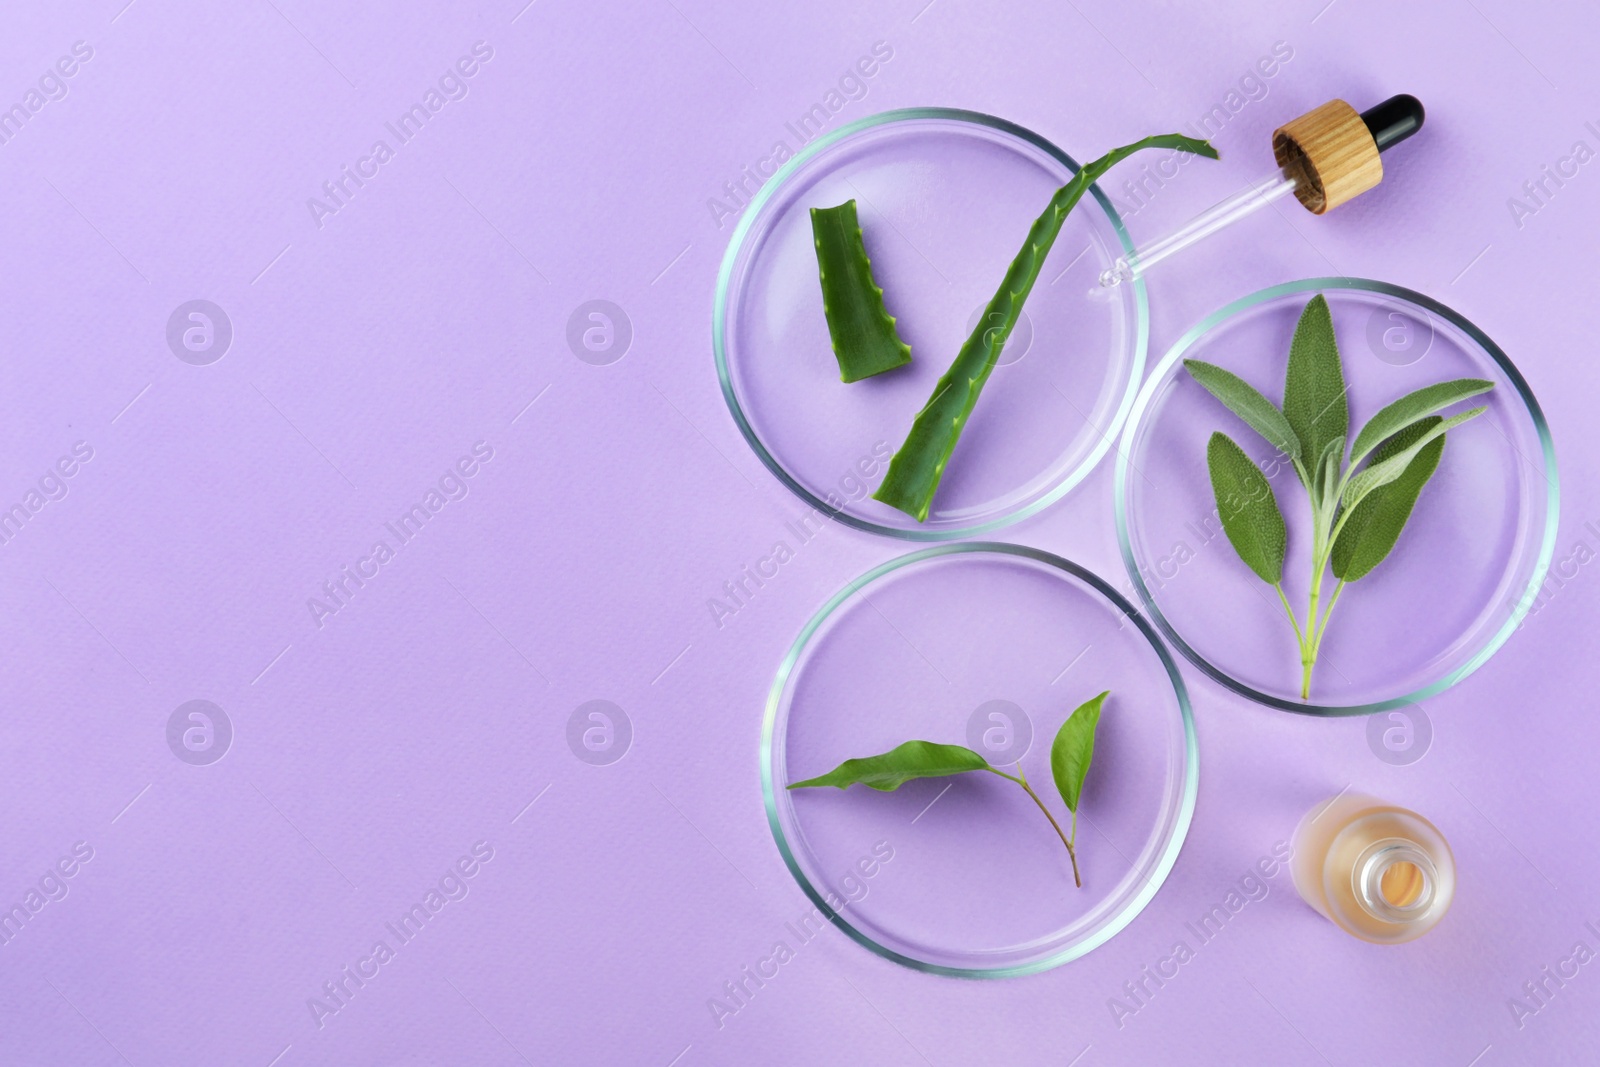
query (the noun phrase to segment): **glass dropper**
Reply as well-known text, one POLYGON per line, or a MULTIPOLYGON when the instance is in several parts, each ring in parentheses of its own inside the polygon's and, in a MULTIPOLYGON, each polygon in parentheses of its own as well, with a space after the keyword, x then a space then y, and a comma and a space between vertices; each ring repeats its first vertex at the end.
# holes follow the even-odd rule
POLYGON ((1379 154, 1418 131, 1426 115, 1416 97, 1402 93, 1358 115, 1343 101, 1334 100, 1279 128, 1272 137, 1279 170, 1252 183, 1198 215, 1169 234, 1136 250, 1131 256, 1119 258, 1098 278, 1101 287, 1114 287, 1146 273, 1152 266, 1293 192, 1306 208, 1319 215, 1376 185, 1383 178, 1379 154))

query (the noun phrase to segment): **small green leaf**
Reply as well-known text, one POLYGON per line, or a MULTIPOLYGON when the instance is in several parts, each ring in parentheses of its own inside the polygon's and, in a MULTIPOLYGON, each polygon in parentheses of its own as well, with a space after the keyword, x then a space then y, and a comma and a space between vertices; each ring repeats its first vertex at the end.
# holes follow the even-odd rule
MULTIPOLYGON (((1353 582, 1367 575, 1391 552, 1412 512, 1421 490, 1433 475, 1441 459, 1446 438, 1439 435, 1423 446, 1397 479, 1368 493, 1346 519, 1332 549, 1331 562, 1334 575, 1342 581, 1353 582)), ((1410 424, 1380 445, 1373 454, 1374 465, 1402 453, 1443 421, 1440 416, 1430 415, 1410 424)))
POLYGON ((1211 436, 1208 446, 1208 463, 1211 481, 1224 530, 1240 558, 1263 581, 1275 585, 1281 581, 1286 545, 1286 527, 1269 483, 1264 474, 1241 448, 1223 433, 1217 432, 1211 436))
POLYGON ((1320 457, 1328 441, 1348 434, 1348 406, 1342 368, 1329 308, 1325 297, 1319 294, 1308 303, 1299 320, 1292 339, 1287 369, 1283 411, 1300 441, 1302 457, 1320 457))
POLYGON ((810 212, 824 307, 832 347, 839 365, 841 380, 849 383, 911 363, 911 350, 899 337, 895 328, 896 319, 885 310, 882 289, 875 284, 857 217, 856 203, 853 199, 831 208, 812 208, 810 212))
POLYGON ((1318 462, 1306 472, 1312 478, 1314 489, 1313 498, 1316 503, 1327 501, 1335 491, 1342 470, 1345 438, 1341 436, 1326 443, 1318 462))
POLYGON ((894 791, 907 781, 924 778, 947 776, 971 771, 992 769, 982 755, 963 746, 914 740, 905 742, 886 753, 874 756, 847 760, 825 775, 790 784, 789 789, 835 786, 842 789, 858 782, 880 791, 894 791))
POLYGON ((1196 381, 1262 436, 1272 447, 1296 460, 1301 458, 1299 440, 1283 413, 1268 399, 1241 378, 1218 366, 1187 358, 1183 364, 1196 381))
POLYGON ((1083 785, 1093 756, 1095 733, 1103 704, 1110 691, 1100 694, 1077 708, 1062 725, 1055 738, 1051 750, 1051 768, 1055 783, 1069 811, 1077 813, 1083 785))
POLYGON ((1341 469, 1344 456, 1345 437, 1340 436, 1327 441, 1324 445, 1315 468, 1320 471, 1326 471, 1331 463, 1335 470, 1341 469))
POLYGON ((1390 457, 1370 464, 1346 484, 1342 499, 1345 509, 1355 509, 1369 493, 1400 478, 1414 458, 1429 442, 1486 411, 1487 407, 1479 407, 1444 420, 1432 426, 1407 447, 1390 457))
POLYGON ((1392 437, 1408 426, 1456 402, 1493 389, 1493 383, 1486 380, 1465 378, 1433 384, 1410 393, 1379 410, 1357 434, 1352 450, 1351 463, 1356 465, 1381 442, 1392 437))

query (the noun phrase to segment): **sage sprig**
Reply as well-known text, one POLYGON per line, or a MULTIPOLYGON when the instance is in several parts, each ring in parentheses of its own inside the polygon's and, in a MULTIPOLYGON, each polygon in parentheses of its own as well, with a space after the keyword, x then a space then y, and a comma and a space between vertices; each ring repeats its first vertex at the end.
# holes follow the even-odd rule
POLYGON ((846 760, 827 774, 787 785, 789 790, 832 786, 843 790, 857 783, 882 792, 893 792, 908 781, 985 771, 1018 785, 1034 801, 1059 836, 1070 858, 1076 886, 1082 887, 1076 852, 1076 822, 1084 785, 1093 755, 1095 734, 1103 705, 1110 692, 1103 692, 1075 709, 1058 731, 1051 748, 1051 771, 1056 787, 1072 817, 1070 833, 1064 832, 1049 808, 1029 784, 1019 762, 1014 776, 991 765, 983 755, 965 746, 918 740, 907 741, 880 755, 846 760))
POLYGON ((1268 479, 1238 444, 1218 430, 1206 447, 1208 469, 1223 529, 1240 558, 1256 576, 1274 588, 1295 633, 1300 651, 1302 700, 1309 698, 1313 670, 1334 608, 1345 586, 1371 573, 1391 553, 1424 488, 1440 464, 1446 433, 1486 411, 1483 405, 1446 418, 1437 414, 1449 406, 1492 389, 1491 381, 1467 378, 1437 383, 1411 392, 1381 409, 1350 439, 1346 384, 1328 303, 1320 293, 1304 308, 1291 341, 1281 410, 1248 382, 1219 367, 1193 359, 1183 361, 1192 377, 1289 460, 1307 494, 1312 523, 1311 577, 1304 623, 1295 613, 1281 583, 1288 531, 1268 479), (1325 601, 1322 592, 1329 569, 1337 581, 1325 601))

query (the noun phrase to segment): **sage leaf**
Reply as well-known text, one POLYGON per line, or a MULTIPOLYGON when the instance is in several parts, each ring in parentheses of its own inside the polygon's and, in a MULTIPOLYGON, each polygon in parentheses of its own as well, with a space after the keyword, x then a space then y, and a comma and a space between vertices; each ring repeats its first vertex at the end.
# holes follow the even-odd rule
MULTIPOLYGON (((1438 435, 1429 441, 1414 456, 1397 479, 1368 493, 1345 519, 1331 552, 1331 570, 1341 581, 1354 582, 1370 573, 1391 552, 1411 514, 1421 490, 1434 474, 1442 456, 1446 438, 1438 435)), ((1405 451, 1444 421, 1439 415, 1430 415, 1412 423, 1379 445, 1373 453, 1373 463, 1381 463, 1405 451)))
POLYGON ((1237 375, 1215 365, 1187 358, 1183 364, 1195 380, 1264 438, 1272 447, 1296 460, 1301 458, 1299 440, 1284 414, 1267 398, 1237 375))
POLYGON ((1374 462, 1347 482, 1342 499, 1345 508, 1353 510, 1370 492, 1399 478, 1419 451, 1429 442, 1486 411, 1487 407, 1481 406, 1442 421, 1431 427, 1414 442, 1396 454, 1379 462, 1374 462))
POLYGON ((1275 585, 1281 581, 1286 547, 1286 527, 1269 482, 1254 462, 1236 443, 1219 431, 1210 436, 1207 452, 1210 477, 1220 517, 1225 533, 1241 559, 1264 582, 1275 585))
POLYGON ((1316 465, 1307 469, 1315 487, 1315 501, 1326 502, 1334 495, 1343 466, 1343 458, 1345 438, 1341 436, 1327 443, 1316 465))
POLYGON ((1093 756, 1095 733, 1107 691, 1100 694, 1075 709, 1058 731, 1051 748, 1051 770, 1057 788, 1069 812, 1077 813, 1083 785, 1093 756))
POLYGON ((849 383, 911 363, 911 350, 898 336, 894 319, 884 305, 882 289, 875 284, 857 216, 856 203, 853 199, 831 208, 811 208, 810 213, 824 308, 832 348, 838 363, 842 382, 849 383))
POLYGON ((1147 148, 1166 148, 1217 158, 1216 151, 1208 142, 1178 134, 1152 136, 1116 149, 1085 165, 1053 195, 1048 206, 1033 224, 1022 247, 1010 265, 1000 285, 946 373, 936 383, 933 394, 915 418, 906 439, 894 456, 873 498, 906 513, 918 522, 925 522, 935 494, 961 434, 1015 324, 1068 214, 1099 177, 1127 156, 1147 148))
MULTIPOLYGON (((1303 458, 1320 457, 1329 440, 1348 435, 1349 420, 1345 381, 1328 305, 1324 296, 1318 294, 1307 304, 1297 324, 1290 347, 1284 394, 1284 414, 1298 437, 1303 458)), ((1307 476, 1314 480, 1317 472, 1307 470, 1307 476)))
POLYGON ((975 751, 963 746, 913 740, 902 743, 884 754, 847 760, 825 775, 790 784, 789 789, 833 786, 842 789, 858 783, 883 792, 894 791, 908 781, 924 778, 948 776, 973 771, 992 769, 984 757, 975 751))
POLYGON ((1359 430, 1352 448, 1351 464, 1357 464, 1378 445, 1408 426, 1459 401, 1493 389, 1493 383, 1483 379, 1463 378, 1434 384, 1417 390, 1404 396, 1381 409, 1359 430))

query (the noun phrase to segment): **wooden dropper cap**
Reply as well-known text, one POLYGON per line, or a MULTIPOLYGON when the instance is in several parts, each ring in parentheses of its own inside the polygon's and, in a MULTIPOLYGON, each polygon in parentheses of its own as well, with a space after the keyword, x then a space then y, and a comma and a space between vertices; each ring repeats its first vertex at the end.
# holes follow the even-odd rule
POLYGON ((1426 114, 1416 97, 1401 94, 1359 114, 1349 104, 1336 98, 1278 128, 1273 135, 1273 151, 1279 166, 1296 179, 1295 196, 1308 210, 1320 215, 1381 183, 1383 171, 1380 153, 1415 133, 1422 125, 1426 114))

